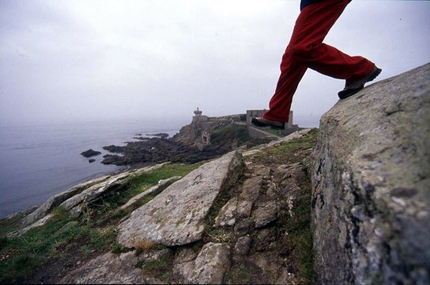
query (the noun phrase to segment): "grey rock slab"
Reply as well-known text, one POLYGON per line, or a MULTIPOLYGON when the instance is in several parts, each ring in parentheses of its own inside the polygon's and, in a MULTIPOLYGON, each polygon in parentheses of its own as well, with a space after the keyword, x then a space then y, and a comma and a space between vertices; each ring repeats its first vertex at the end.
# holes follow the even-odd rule
POLYGON ((127 171, 111 176, 99 181, 97 180, 92 183, 92 186, 73 196, 63 202, 59 206, 68 211, 70 215, 74 216, 78 216, 81 212, 83 207, 88 203, 90 203, 98 199, 106 193, 113 189, 116 189, 120 186, 125 184, 131 176, 140 175, 144 173, 152 171, 160 168, 169 163, 167 161, 166 163, 158 164, 153 166, 145 167, 138 169, 127 171))
POLYGON ((217 227, 234 226, 236 221, 236 216, 238 203, 238 199, 235 197, 227 202, 221 209, 218 215, 215 219, 215 227, 217 227))
POLYGON ((201 239, 205 224, 204 220, 209 210, 219 193, 223 189, 227 189, 236 183, 244 168, 244 163, 241 155, 236 152, 230 152, 217 159, 204 164, 180 180, 172 184, 148 203, 134 211, 128 219, 122 222, 119 226, 118 243, 128 247, 134 247, 137 242, 147 239, 157 243, 169 246, 184 245, 201 239))
POLYGON ((430 63, 418 68, 368 86, 350 98, 340 101, 321 118, 319 137, 314 152, 314 160, 312 164, 312 220, 315 263, 321 283, 395 284, 430 284, 430 168, 430 63))
POLYGON ((278 210, 278 206, 277 202, 273 200, 268 200, 270 201, 266 201, 258 203, 257 202, 256 209, 253 211, 255 227, 259 228, 263 227, 276 220, 277 220, 278 210))
POLYGON ((257 200, 260 194, 261 189, 263 181, 263 177, 261 176, 256 176, 250 178, 246 180, 245 181, 242 188, 242 192, 240 196, 243 200, 254 202, 257 200))
POLYGON ((83 183, 77 185, 64 192, 57 194, 51 197, 44 203, 33 212, 25 217, 22 222, 24 226, 33 223, 37 220, 41 218, 49 212, 53 208, 59 205, 66 200, 78 194, 95 184, 97 184, 109 179, 110 176, 105 176, 83 183))
POLYGON ((237 218, 242 219, 246 219, 250 217, 253 205, 254 204, 250 201, 244 200, 238 200, 237 207, 237 212, 236 214, 237 218))
POLYGON ((234 248, 235 253, 239 255, 247 255, 249 252, 251 247, 252 241, 252 239, 251 238, 247 236, 243 236, 243 237, 238 238, 234 248))
POLYGON ((123 205, 118 209, 123 210, 124 210, 131 207, 137 203, 140 200, 147 196, 152 194, 156 194, 164 189, 166 185, 172 182, 179 180, 182 177, 178 176, 175 176, 170 178, 162 180, 159 181, 158 184, 139 194, 131 198, 127 203, 123 205))
POLYGON ((80 213, 80 209, 83 203, 88 203, 94 201, 113 186, 116 185, 121 184, 125 178, 127 178, 130 174, 129 172, 125 172, 111 177, 86 189, 80 193, 68 199, 58 206, 68 211, 74 215, 80 213), (75 207, 78 209, 73 209, 75 207))
POLYGON ((45 215, 44 217, 30 225, 20 230, 12 232, 6 236, 10 237, 8 238, 13 238, 19 236, 20 236, 29 230, 33 228, 44 226, 47 222, 51 220, 51 218, 55 215, 51 214, 47 214, 49 215, 45 215))
POLYGON ((174 270, 176 274, 180 276, 184 283, 193 284, 223 284, 224 278, 226 274, 229 270, 231 265, 230 256, 230 245, 223 243, 214 243, 210 242, 205 244, 198 255, 195 260, 187 263, 183 263, 181 266, 177 266, 174 270))

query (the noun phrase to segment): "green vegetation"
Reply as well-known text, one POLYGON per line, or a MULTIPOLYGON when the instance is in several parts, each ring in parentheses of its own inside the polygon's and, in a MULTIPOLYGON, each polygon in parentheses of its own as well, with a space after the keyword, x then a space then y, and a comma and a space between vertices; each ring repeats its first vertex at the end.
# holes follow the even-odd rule
POLYGON ((312 192, 307 162, 305 162, 316 143, 318 135, 318 129, 313 129, 306 135, 301 138, 266 149, 249 158, 256 163, 270 165, 277 162, 278 164, 295 163, 300 163, 305 174, 299 183, 301 190, 297 194, 292 211, 292 216, 289 215, 288 211, 283 211, 277 222, 278 230, 284 238, 280 243, 278 251, 287 256, 290 261, 298 268, 292 268, 304 283, 311 284, 316 282, 316 274, 313 265, 313 245, 312 234, 310 226, 311 222, 311 198, 312 192))
POLYGON ((311 189, 307 189, 306 193, 305 193, 295 201, 297 207, 294 208, 292 217, 290 217, 283 227, 285 233, 289 233, 285 237, 284 244, 288 249, 292 249, 290 257, 295 260, 298 267, 299 276, 310 283, 316 279, 316 274, 313 265, 313 246, 312 233, 310 228, 311 194, 311 189))
POLYGON ((211 139, 214 144, 221 144, 221 141, 229 140, 234 139, 243 143, 248 141, 252 139, 251 138, 248 133, 247 127, 244 125, 228 124, 228 125, 220 127, 217 128, 212 131, 212 139, 211 139))
POLYGON ((302 160, 308 156, 308 154, 302 151, 308 150, 314 147, 316 143, 318 134, 318 129, 313 129, 306 135, 301 138, 290 141, 286 143, 281 144, 275 147, 272 147, 262 151, 254 156, 258 159, 269 160, 265 163, 269 163, 273 161, 277 161, 293 163, 302 162, 302 160))
MULTIPOLYGON (((125 203, 132 197, 157 184, 160 179, 166 179, 173 176, 184 176, 202 164, 168 164, 159 169, 133 176, 123 189, 119 189, 88 206, 79 218, 70 217, 67 212, 58 207, 53 211, 54 217, 44 226, 32 229, 17 238, 7 238, 8 234, 19 229, 22 215, 9 219, 0 220, 0 283, 19 283, 34 273, 36 269, 57 261, 73 260, 77 258, 81 259, 105 252, 111 251, 117 254, 124 249, 116 243, 116 236, 115 229, 120 219, 128 214, 128 212, 117 211, 118 207, 125 203)), ((149 200, 145 200, 140 204, 143 204, 149 200)))
MULTIPOLYGON (((316 280, 316 273, 313 264, 313 242, 311 228, 311 207, 312 191, 309 172, 308 174, 308 164, 302 164, 302 169, 305 173, 304 177, 301 182, 302 194, 296 198, 295 205, 293 209, 293 215, 284 226, 284 231, 289 234, 285 236, 285 242, 289 247, 293 248, 292 256, 295 260, 298 267, 299 276, 309 283, 314 283, 316 280)), ((300 150, 304 151, 314 148, 317 141, 318 133, 318 129, 313 129, 305 136, 301 138, 279 146, 279 154, 289 156, 298 161, 302 162, 307 156, 306 152, 300 152, 300 150)))
MULTIPOLYGON (((144 173, 140 175, 136 176, 129 180, 130 187, 129 192, 130 190, 131 197, 142 192, 142 189, 147 189, 157 184, 159 180, 166 179, 175 176, 184 176, 201 165, 203 163, 198 163, 196 164, 170 164, 166 165, 161 168, 148 173, 144 173)), ((127 200, 130 198, 129 196, 127 200)))
POLYGON ((270 134, 275 136, 282 137, 280 130, 273 129, 269 128, 261 128, 260 130, 264 131, 270 134))
POLYGON ((228 275, 229 279, 234 284, 251 284, 255 283, 259 284, 254 280, 258 280, 261 274, 261 269, 256 267, 249 264, 237 264, 239 265, 234 265, 232 266, 228 275))

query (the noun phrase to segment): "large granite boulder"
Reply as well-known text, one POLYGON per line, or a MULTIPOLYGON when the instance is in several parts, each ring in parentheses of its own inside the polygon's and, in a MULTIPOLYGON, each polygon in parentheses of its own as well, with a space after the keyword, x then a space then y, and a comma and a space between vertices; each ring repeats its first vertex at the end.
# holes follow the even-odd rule
POLYGON ((221 190, 231 187, 242 173, 245 167, 242 157, 238 152, 231 152, 219 158, 204 164, 180 180, 174 183, 148 203, 134 211, 128 219, 119 225, 118 242, 124 246, 132 248, 141 241, 150 240, 156 243, 163 244, 169 246, 184 245, 201 239, 205 225, 204 220, 210 208, 221 190))
POLYGON ((320 124, 320 133, 314 155, 312 181, 313 185, 312 218, 315 256, 315 261, 319 277, 323 284, 345 284, 349 283, 368 284, 430 284, 430 278, 430 63, 416 69, 367 87, 352 97, 340 101, 322 117, 320 124))

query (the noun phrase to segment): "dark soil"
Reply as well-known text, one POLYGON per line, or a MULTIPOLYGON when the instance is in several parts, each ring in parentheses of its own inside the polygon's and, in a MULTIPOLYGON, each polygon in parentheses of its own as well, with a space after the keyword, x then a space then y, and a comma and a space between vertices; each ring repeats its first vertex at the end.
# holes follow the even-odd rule
POLYGON ((21 280, 17 280, 16 284, 59 284, 60 280, 70 272, 74 270, 93 259, 104 253, 95 251, 89 254, 83 255, 80 247, 73 247, 67 250, 67 258, 62 258, 54 259, 49 261, 42 267, 37 269, 36 273, 30 277, 26 279, 21 280))

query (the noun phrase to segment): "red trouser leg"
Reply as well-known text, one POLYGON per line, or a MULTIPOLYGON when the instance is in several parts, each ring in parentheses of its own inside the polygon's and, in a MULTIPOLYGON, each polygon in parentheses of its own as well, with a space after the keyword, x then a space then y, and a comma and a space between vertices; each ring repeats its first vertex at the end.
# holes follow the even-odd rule
POLYGON ((293 96, 308 67, 321 73, 335 78, 346 79, 347 82, 363 78, 369 74, 373 69, 375 64, 360 56, 350 56, 329 45, 322 43, 331 28, 342 13, 349 0, 329 0, 308 5, 301 12, 296 22, 290 42, 283 56, 281 64, 281 74, 274 94, 270 101, 269 106, 270 110, 262 116, 267 119, 283 122, 288 122, 289 112, 291 108, 293 96))

